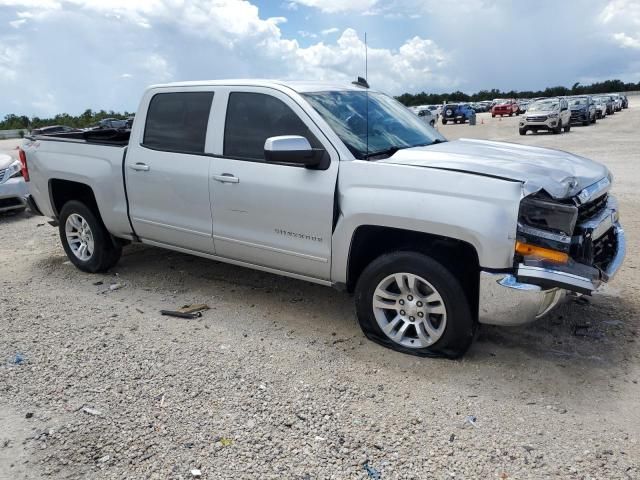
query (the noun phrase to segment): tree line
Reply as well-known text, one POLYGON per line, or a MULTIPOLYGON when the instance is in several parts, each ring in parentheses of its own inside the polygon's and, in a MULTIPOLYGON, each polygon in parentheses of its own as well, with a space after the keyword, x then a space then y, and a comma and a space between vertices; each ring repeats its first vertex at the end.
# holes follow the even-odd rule
MULTIPOLYGON (((483 90, 470 95, 460 91, 439 94, 422 92, 415 94, 405 93, 395 98, 407 106, 430 104, 441 104, 445 102, 473 102, 498 98, 523 98, 546 97, 587 94, 599 94, 615 92, 640 91, 640 83, 626 83, 619 80, 608 80, 587 85, 581 85, 578 81, 570 88, 562 86, 551 87, 538 91, 502 91, 497 89, 483 90)), ((134 114, 126 111, 122 113, 102 110, 95 112, 88 108, 82 114, 75 116, 65 113, 59 114, 49 118, 29 117, 24 115, 8 114, 0 123, 0 130, 29 130, 51 125, 64 125, 77 128, 87 128, 95 125, 101 120, 107 118, 126 119, 134 114)))
POLYGON ((500 98, 527 98, 593 94, 616 93, 640 90, 640 83, 626 83, 619 80, 608 80, 587 85, 581 85, 578 81, 570 88, 562 86, 549 87, 544 90, 534 91, 502 91, 497 89, 483 90, 470 95, 460 91, 438 94, 422 92, 415 94, 405 93, 395 98, 407 106, 441 104, 445 102, 475 102, 500 98))
POLYGON ((7 114, 0 123, 0 130, 29 130, 46 126, 57 125, 64 125, 76 128, 85 128, 95 126, 100 121, 107 118, 126 119, 134 114, 126 111, 123 113, 102 110, 95 112, 90 109, 86 109, 82 114, 75 116, 66 113, 58 114, 50 118, 30 117, 23 115, 7 114))

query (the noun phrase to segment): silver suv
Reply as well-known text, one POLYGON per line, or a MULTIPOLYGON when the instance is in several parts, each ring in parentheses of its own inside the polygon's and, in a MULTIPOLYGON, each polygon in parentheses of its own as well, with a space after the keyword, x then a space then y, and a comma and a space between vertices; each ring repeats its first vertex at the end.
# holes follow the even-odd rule
POLYGON ((519 123, 519 131, 520 135, 526 135, 527 131, 537 132, 540 130, 546 130, 556 134, 562 133, 563 128, 566 133, 570 131, 571 112, 570 112, 567 98, 557 97, 541 99, 529 105, 525 116, 521 117, 519 123))

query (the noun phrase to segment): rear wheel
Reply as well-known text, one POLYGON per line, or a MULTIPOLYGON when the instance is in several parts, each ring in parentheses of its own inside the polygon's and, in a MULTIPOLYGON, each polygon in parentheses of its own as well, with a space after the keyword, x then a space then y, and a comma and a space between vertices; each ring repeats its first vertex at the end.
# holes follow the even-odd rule
POLYGON ((416 252, 396 252, 380 256, 367 266, 361 275, 356 286, 355 297, 358 320, 365 335, 374 342, 394 350, 420 356, 441 356, 456 358, 464 354, 472 343, 475 325, 466 294, 459 280, 445 267, 430 257, 416 252))
POLYGON ((591 123, 594 124, 597 122, 597 116, 594 112, 594 114, 591 120, 591 123))
POLYGON ((78 201, 69 201, 62 208, 59 221, 59 233, 63 247, 70 261, 79 269, 86 272, 93 273, 106 271, 117 263, 121 255, 122 247, 116 244, 99 217, 89 208, 84 204, 78 201))

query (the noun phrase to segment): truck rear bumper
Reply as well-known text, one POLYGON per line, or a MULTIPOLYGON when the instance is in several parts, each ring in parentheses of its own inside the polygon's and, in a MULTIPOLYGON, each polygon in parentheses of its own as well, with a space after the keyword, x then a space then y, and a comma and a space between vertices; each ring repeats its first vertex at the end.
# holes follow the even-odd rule
POLYGON ((591 294, 596 291, 605 283, 612 279, 622 264, 626 251, 624 231, 617 223, 613 226, 617 242, 615 254, 605 270, 601 271, 598 279, 590 278, 546 268, 523 265, 518 266, 517 275, 502 273, 481 272, 479 298, 479 323, 507 326, 523 325, 543 317, 560 304, 568 291, 591 294), (527 282, 539 283, 547 286, 543 288, 539 285, 527 282))

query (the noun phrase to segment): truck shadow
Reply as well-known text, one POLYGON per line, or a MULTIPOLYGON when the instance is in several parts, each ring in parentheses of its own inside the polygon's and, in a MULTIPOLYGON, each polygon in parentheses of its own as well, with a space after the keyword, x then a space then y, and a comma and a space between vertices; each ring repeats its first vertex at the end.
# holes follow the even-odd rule
MULTIPOLYGON (((274 302, 281 307, 286 304, 286 311, 280 311, 282 321, 287 321, 304 331, 306 323, 299 318, 310 316, 328 328, 317 330, 318 322, 313 322, 315 332, 329 336, 337 328, 352 336, 364 338, 357 324, 351 295, 329 288, 301 281, 187 255, 153 248, 137 246, 126 250, 125 256, 119 265, 119 271, 139 283, 146 283, 145 278, 154 279, 158 287, 177 292, 187 292, 191 295, 209 295, 213 292, 222 301, 234 301, 238 293, 251 292, 253 304, 272 307, 274 302)), ((499 350, 509 353, 548 359, 574 359, 602 365, 617 361, 629 351, 635 350, 639 315, 634 306, 623 297, 609 294, 569 300, 547 318, 522 327, 496 327, 482 324, 475 343, 465 357, 466 361, 478 360, 499 350)))

